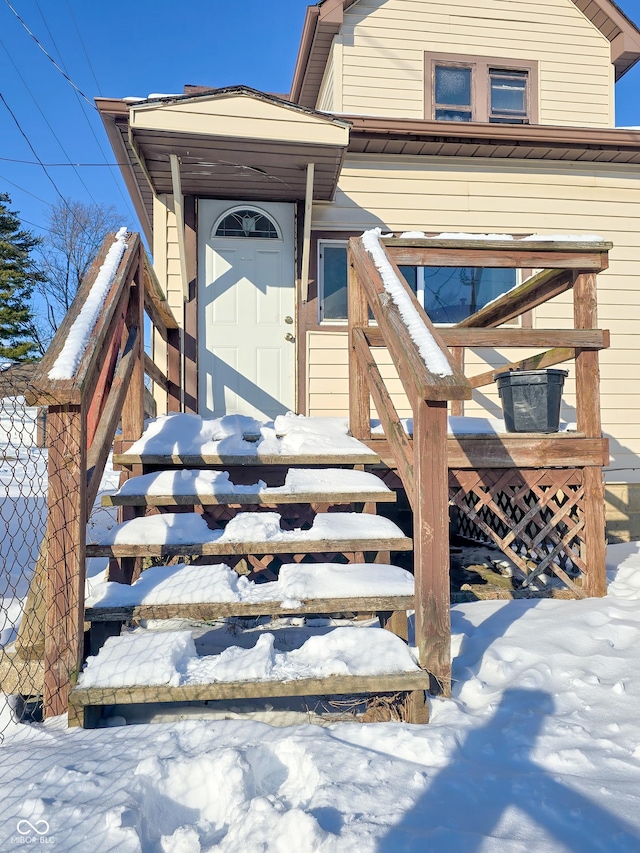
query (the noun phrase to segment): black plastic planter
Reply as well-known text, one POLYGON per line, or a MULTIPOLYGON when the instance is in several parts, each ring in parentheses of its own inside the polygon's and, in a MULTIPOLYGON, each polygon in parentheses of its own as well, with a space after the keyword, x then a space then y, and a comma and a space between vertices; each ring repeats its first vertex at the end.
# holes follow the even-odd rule
POLYGON ((546 433, 557 432, 559 427, 561 400, 564 381, 569 371, 555 369, 525 371, 510 371, 495 376, 502 404, 507 432, 521 433, 526 432, 546 433))

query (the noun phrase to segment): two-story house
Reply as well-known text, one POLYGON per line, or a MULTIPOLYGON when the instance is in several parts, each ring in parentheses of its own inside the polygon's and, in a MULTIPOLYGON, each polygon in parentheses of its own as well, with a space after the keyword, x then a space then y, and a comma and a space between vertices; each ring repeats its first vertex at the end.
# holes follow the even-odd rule
MULTIPOLYGON (((183 95, 142 100, 98 99, 97 104, 153 254, 155 269, 184 328, 186 408, 210 416, 239 412, 268 418, 289 410, 311 415, 345 415, 348 408, 346 239, 374 226, 389 232, 574 235, 598 234, 613 242, 609 269, 599 277, 600 325, 611 330, 611 348, 602 353, 602 427, 611 440, 612 461, 608 474, 609 527, 611 536, 640 536, 640 309, 637 286, 640 257, 640 131, 614 128, 614 84, 640 57, 640 32, 611 0, 486 0, 482 5, 464 0, 326 0, 308 9, 289 98, 240 87, 217 89, 186 87, 183 95)), ((421 268, 403 270, 434 323, 454 324, 518 282, 530 271, 421 268)), ((541 328, 572 324, 569 294, 522 316, 517 323, 541 328)), ((507 361, 499 351, 466 350, 467 367, 471 372, 507 361)), ((464 414, 499 414, 497 395, 477 392, 464 414)), ((573 385, 571 375, 565 387, 565 419, 572 421, 573 385)), ((397 404, 401 414, 410 414, 397 384, 397 404)), ((155 357, 163 359, 162 342, 157 342, 155 357)))

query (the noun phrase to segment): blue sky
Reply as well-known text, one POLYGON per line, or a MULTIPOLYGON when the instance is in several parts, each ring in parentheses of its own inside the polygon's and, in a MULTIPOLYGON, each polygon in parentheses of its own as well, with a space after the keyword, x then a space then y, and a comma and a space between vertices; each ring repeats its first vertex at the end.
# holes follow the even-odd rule
MULTIPOLYGON (((29 28, 90 101, 97 95, 117 97, 180 92, 185 83, 219 86, 242 83, 269 91, 288 93, 308 0, 231 0, 192 0, 187 4, 155 0, 48 0, 9 0, 29 28)), ((107 166, 114 158, 97 113, 77 94, 23 28, 5 0, 0 0, 0 92, 7 105, 0 101, 0 191, 8 191, 26 226, 40 234, 50 204, 58 199, 57 191, 70 198, 115 205, 123 217, 123 223, 137 231, 137 223, 117 168, 107 166), (14 161, 36 161, 36 156, 46 164, 85 163, 79 168, 54 164, 46 168, 58 190, 39 166, 14 161), (10 108, 23 131, 18 128, 6 105, 10 108)), ((617 125, 640 125, 640 62, 617 86, 617 125)), ((640 25, 640 0, 617 0, 627 15, 640 25)))

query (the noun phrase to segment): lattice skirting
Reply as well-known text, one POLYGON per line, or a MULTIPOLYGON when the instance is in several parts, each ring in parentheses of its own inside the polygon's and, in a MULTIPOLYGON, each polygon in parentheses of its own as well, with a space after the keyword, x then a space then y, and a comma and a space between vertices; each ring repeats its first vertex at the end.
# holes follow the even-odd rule
POLYGON ((513 469, 449 470, 449 498, 460 511, 459 530, 461 534, 495 543, 526 575, 525 585, 546 570, 554 572, 577 595, 585 595, 574 580, 587 569, 583 559, 585 536, 584 492, 582 469, 565 469, 535 470, 513 469))

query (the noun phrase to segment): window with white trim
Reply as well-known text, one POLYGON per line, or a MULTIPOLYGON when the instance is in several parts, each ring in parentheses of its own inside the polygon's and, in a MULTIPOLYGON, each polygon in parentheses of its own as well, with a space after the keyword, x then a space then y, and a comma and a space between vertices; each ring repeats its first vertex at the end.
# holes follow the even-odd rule
MULTIPOLYGON (((505 268, 420 267, 402 265, 400 270, 432 321, 439 324, 456 324, 513 287, 518 281, 518 270, 505 268)), ((339 324, 347 321, 347 242, 338 240, 318 240, 318 282, 319 322, 339 324)))

